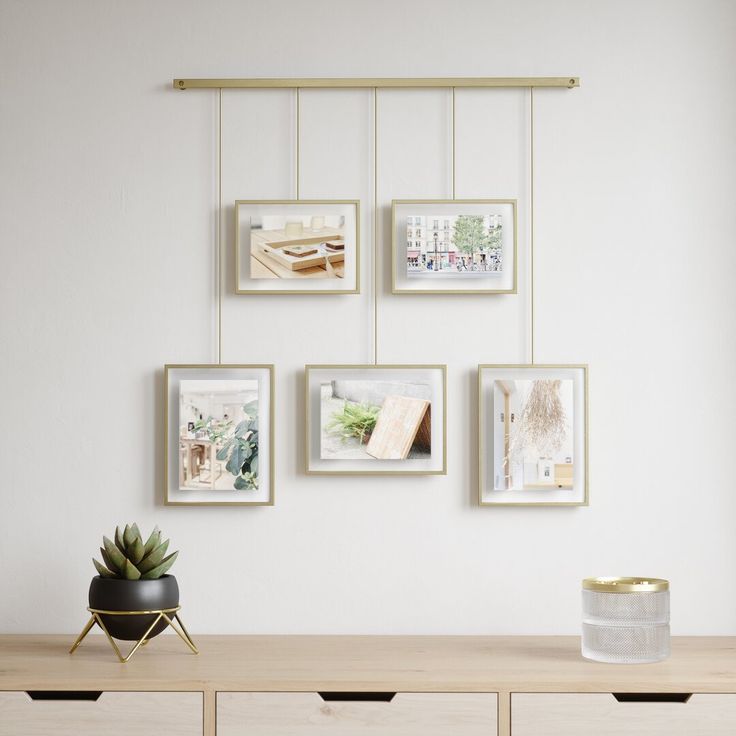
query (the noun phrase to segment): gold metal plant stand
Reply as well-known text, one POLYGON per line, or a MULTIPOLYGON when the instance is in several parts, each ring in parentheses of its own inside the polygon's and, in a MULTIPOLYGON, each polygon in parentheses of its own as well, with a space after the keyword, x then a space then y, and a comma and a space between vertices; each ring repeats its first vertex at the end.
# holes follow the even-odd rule
POLYGON ((165 609, 130 611, 115 611, 87 608, 92 615, 68 653, 71 654, 75 651, 96 623, 102 629, 121 663, 127 663, 140 647, 148 643, 147 637, 154 628, 163 618, 167 623, 187 645, 194 654, 199 653, 178 614, 181 606, 165 609), (119 648, 103 622, 101 614, 138 616, 158 614, 141 638, 135 644, 127 656, 123 657, 119 648), (179 626, 175 625, 175 620, 179 626))

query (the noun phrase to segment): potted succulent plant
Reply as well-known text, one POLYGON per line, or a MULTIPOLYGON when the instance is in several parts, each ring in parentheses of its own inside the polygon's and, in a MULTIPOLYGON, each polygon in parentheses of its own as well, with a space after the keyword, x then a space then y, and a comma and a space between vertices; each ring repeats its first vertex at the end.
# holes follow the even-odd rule
MULTIPOLYGON (((113 542, 103 535, 103 545, 100 549, 104 565, 93 558, 94 566, 99 574, 92 579, 89 591, 89 607, 99 611, 155 611, 176 608, 179 603, 178 585, 175 576, 166 574, 177 558, 178 551, 166 556, 169 540, 161 541, 161 531, 156 527, 145 542, 136 524, 125 525, 123 532, 116 526, 113 542)), ((105 613, 100 615, 111 636, 118 639, 132 641, 140 639, 158 615, 117 615, 105 613)), ((154 637, 166 628, 167 622, 162 620, 147 634, 147 639, 154 637)))

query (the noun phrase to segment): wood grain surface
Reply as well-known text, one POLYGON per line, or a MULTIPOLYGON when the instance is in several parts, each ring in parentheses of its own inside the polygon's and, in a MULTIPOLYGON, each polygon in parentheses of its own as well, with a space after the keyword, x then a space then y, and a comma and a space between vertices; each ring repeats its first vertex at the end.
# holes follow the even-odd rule
POLYGON ((496 695, 475 693, 399 693, 389 702, 343 701, 326 703, 318 693, 217 693, 217 736, 317 736, 335 734, 342 736, 445 736, 451 734, 459 736, 495 736, 497 728, 496 695))
POLYGON ((618 702, 610 693, 554 694, 512 694, 511 699, 512 736, 636 736, 733 736, 736 732, 736 694, 695 694, 684 703, 674 702, 618 702))
POLYGON ((126 665, 118 664, 104 636, 90 634, 73 656, 67 652, 77 634, 58 636, 0 636, 0 690, 66 689, 121 690, 203 690, 281 691, 358 690, 368 691, 545 692, 736 692, 736 637, 672 637, 672 656, 664 662, 646 665, 609 665, 587 661, 580 656, 580 637, 530 636, 490 637, 466 636, 198 636, 191 632, 201 655, 192 655, 178 638, 167 634, 155 638, 126 665))
POLYGON ((200 736, 203 732, 203 710, 202 693, 192 692, 103 692, 97 701, 73 700, 33 700, 24 692, 0 692, 0 736, 131 736, 200 736))
POLYGON ((406 459, 430 408, 430 402, 426 400, 401 396, 386 396, 383 403, 366 450, 369 455, 378 459, 401 460, 406 459))

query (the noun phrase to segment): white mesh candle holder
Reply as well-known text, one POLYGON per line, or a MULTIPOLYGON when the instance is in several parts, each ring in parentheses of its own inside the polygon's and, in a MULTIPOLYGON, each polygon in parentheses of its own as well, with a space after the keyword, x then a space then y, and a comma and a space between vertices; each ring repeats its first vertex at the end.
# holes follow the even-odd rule
POLYGON ((598 662, 629 664, 657 662, 667 658, 670 652, 669 601, 669 582, 663 579, 626 577, 584 578, 582 585, 583 622, 582 627, 582 656, 598 662))

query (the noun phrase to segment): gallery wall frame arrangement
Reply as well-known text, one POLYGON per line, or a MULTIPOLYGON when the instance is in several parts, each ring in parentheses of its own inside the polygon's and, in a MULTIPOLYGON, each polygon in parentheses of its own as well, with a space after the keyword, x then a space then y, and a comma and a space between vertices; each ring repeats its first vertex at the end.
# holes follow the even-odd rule
POLYGON ((164 367, 165 399, 164 406, 164 445, 166 453, 164 501, 166 505, 214 505, 269 506, 274 504, 275 448, 274 436, 275 394, 274 366, 263 364, 171 364, 164 367))
POLYGON ((235 236, 236 294, 359 294, 360 287, 360 202, 356 200, 300 200, 236 200, 235 205, 235 236))
MULTIPOLYGON (((222 365, 222 299, 228 283, 237 295, 360 294, 361 253, 360 246, 361 202, 354 199, 304 199, 300 198, 301 89, 372 89, 373 122, 372 272, 373 364, 305 365, 304 473, 318 475, 447 475, 447 370, 445 365, 397 365, 379 362, 378 300, 381 294, 378 277, 383 259, 390 257, 392 295, 458 294, 486 296, 519 295, 519 200, 515 191, 491 192, 496 198, 461 199, 456 197, 456 89, 513 88, 528 89, 529 139, 529 188, 522 212, 527 277, 522 294, 529 304, 529 363, 478 366, 478 506, 531 505, 588 505, 588 378, 586 365, 542 365, 535 362, 534 215, 534 88, 572 89, 580 85, 578 77, 463 77, 459 78, 406 78, 174 79, 174 89, 208 89, 217 91, 217 143, 218 211, 215 253, 217 280, 217 365, 188 368, 270 370, 268 453, 259 447, 259 482, 264 458, 268 454, 270 488, 258 487, 256 497, 237 505, 273 504, 273 366, 222 365), (451 199, 394 199, 391 203, 391 233, 388 253, 379 236, 381 213, 378 186, 379 92, 384 89, 445 88, 449 96, 451 144, 451 199), (234 199, 235 274, 226 274, 222 219, 232 202, 223 203, 222 170, 223 91, 281 89, 293 92, 291 140, 294 199, 234 199), (539 433, 539 405, 554 408, 551 435, 546 442, 539 433), (505 405, 499 419, 497 402, 505 405)), ((212 479, 207 461, 171 450, 170 435, 208 432, 207 420, 175 424, 168 406, 172 398, 167 367, 167 461, 166 502, 178 505, 219 503, 217 483, 235 482, 216 468, 212 479), (215 484, 206 491, 181 485, 200 483, 200 476, 188 475, 200 461, 205 472, 201 482, 215 484)), ((221 448, 214 452, 212 463, 225 461, 225 470, 239 470, 237 484, 223 493, 243 492, 253 480, 248 466, 221 448)), ((254 421, 244 403, 237 427, 254 421)), ((221 431, 230 418, 213 414, 215 431, 221 431)))
POLYGON ((443 475, 447 473, 446 365, 365 365, 306 365, 305 372, 306 414, 305 419, 305 443, 306 473, 324 475, 443 475))
POLYGON ((515 294, 517 290, 517 199, 445 199, 441 200, 392 200, 392 293, 397 294, 515 294))
POLYGON ((485 364, 478 366, 478 501, 480 505, 535 505, 588 506, 588 365, 499 365, 485 364))

